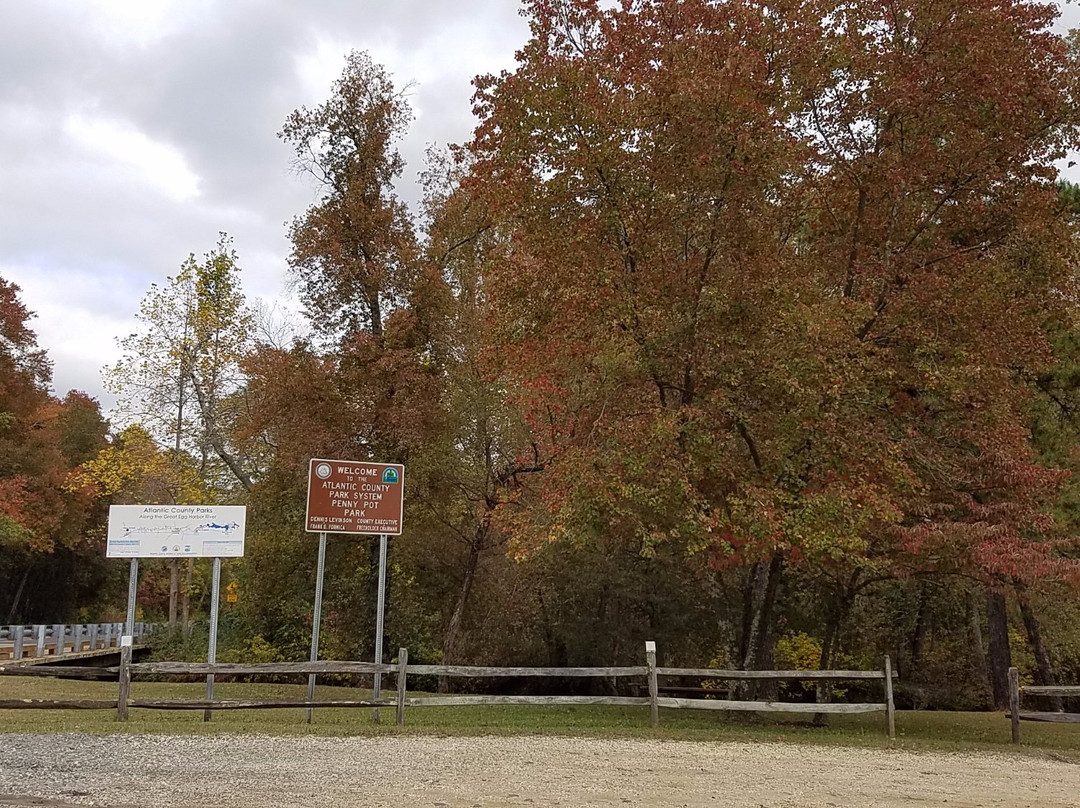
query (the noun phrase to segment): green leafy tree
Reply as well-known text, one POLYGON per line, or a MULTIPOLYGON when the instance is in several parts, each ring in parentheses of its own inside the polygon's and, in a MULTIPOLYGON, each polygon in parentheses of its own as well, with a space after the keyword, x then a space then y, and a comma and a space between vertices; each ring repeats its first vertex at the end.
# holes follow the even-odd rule
POLYGON ((246 306, 240 286, 238 260, 229 238, 223 234, 217 245, 200 264, 192 254, 182 265, 180 272, 163 287, 152 286, 136 316, 141 329, 119 341, 125 356, 104 374, 108 389, 118 396, 116 408, 122 422, 142 425, 163 445, 172 445, 175 452, 187 451, 199 459, 204 478, 225 491, 231 480, 250 490, 252 483, 251 458, 244 448, 230 443, 230 425, 243 401, 238 394, 244 384, 238 363, 252 348, 253 318, 246 306))

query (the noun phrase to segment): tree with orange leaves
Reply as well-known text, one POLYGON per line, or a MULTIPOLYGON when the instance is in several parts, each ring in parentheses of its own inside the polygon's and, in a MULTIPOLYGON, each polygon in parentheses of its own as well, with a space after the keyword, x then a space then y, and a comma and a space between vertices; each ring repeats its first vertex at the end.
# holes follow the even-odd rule
POLYGON ((1020 370, 1042 366, 1051 356, 1043 325, 1072 302, 1073 235, 1056 214, 1053 161, 1077 144, 1077 71, 1066 42, 1051 31, 1053 5, 1023 1, 709 0, 626 0, 613 9, 591 0, 535 0, 527 5, 533 34, 513 72, 479 81, 472 186, 499 219, 506 249, 485 280, 494 308, 493 337, 524 390, 535 441, 550 462, 538 493, 543 505, 515 524, 525 544, 614 533, 642 552, 672 539, 749 571, 739 664, 767 665, 772 611, 784 565, 807 565, 870 577, 959 570, 992 581, 1069 574, 1048 509, 1063 475, 1039 464, 1029 443, 1024 406, 1030 390, 1020 370))
POLYGON ((86 593, 85 583, 101 572, 94 532, 100 516, 91 498, 65 490, 63 484, 69 471, 94 455, 105 443, 106 425, 96 401, 73 390, 62 401, 50 393, 51 365, 28 323, 32 315, 18 298, 19 288, 0 277, 0 548, 0 609, 6 610, 7 622, 29 618, 41 621, 62 618, 74 599, 86 593), (70 569, 76 559, 84 566, 78 581, 61 571, 70 569))

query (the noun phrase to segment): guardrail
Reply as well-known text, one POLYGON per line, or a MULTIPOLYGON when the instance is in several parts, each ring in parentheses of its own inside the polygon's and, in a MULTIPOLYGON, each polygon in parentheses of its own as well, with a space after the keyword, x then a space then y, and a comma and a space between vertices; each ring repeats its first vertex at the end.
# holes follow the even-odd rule
POLYGON ((212 710, 345 707, 395 708, 398 725, 403 725, 407 708, 483 705, 573 705, 577 704, 649 707, 652 727, 659 726, 659 708, 734 711, 848 714, 886 712, 888 737, 895 738, 895 712, 892 689, 895 674, 886 655, 883 670, 783 671, 745 671, 656 667, 654 650, 646 651, 646 665, 621 667, 503 667, 408 664, 408 649, 400 648, 397 664, 343 661, 280 663, 197 663, 169 662, 131 663, 130 647, 123 647, 119 667, 47 669, 21 666, 0 666, 0 675, 55 675, 96 678, 104 672, 115 674, 120 687, 116 701, 0 700, 0 709, 116 709, 119 721, 127 719, 130 708, 174 710, 212 710), (132 699, 130 691, 131 678, 140 674, 163 676, 231 676, 369 674, 396 674, 396 698, 345 700, 246 700, 132 699), (868 680, 883 682, 884 701, 873 703, 808 703, 660 697, 658 683, 660 675, 735 680, 868 680), (508 677, 646 677, 649 696, 461 695, 408 696, 408 677, 421 675, 471 678, 508 677))
MULTIPOLYGON (((29 658, 57 657, 70 653, 119 647, 124 628, 124 623, 93 623, 81 624, 0 625, 0 659, 17 661, 29 658)), ((134 637, 137 642, 145 638, 152 630, 152 624, 139 622, 134 624, 134 637)))

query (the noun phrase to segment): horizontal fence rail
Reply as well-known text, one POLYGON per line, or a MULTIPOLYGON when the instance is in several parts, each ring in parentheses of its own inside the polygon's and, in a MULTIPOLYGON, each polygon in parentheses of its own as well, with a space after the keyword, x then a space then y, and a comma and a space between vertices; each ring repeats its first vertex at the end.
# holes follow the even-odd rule
POLYGON ((397 666, 370 662, 348 661, 318 661, 314 662, 274 663, 202 663, 168 662, 135 663, 130 665, 130 669, 133 674, 186 675, 244 676, 265 675, 314 674, 358 674, 397 673, 397 666))
POLYGON ((888 711, 888 703, 820 703, 810 704, 794 702, 715 700, 687 699, 683 698, 659 697, 658 701, 659 707, 726 711, 763 712, 778 713, 811 713, 856 714, 888 711))
POLYGON ((52 668, 21 664, 0 665, 0 676, 60 676, 74 678, 110 678, 120 684, 117 700, 74 700, 0 699, 0 709, 116 709, 119 720, 126 720, 130 708, 169 710, 225 710, 274 708, 371 707, 397 707, 397 724, 404 724, 405 708, 483 705, 599 705, 649 708, 652 726, 659 726, 659 708, 776 713, 856 714, 886 712, 889 737, 896 737, 892 688, 895 675, 886 655, 883 670, 791 671, 741 671, 700 668, 656 667, 654 647, 649 643, 644 666, 600 667, 506 667, 408 664, 408 649, 401 648, 396 664, 344 661, 245 663, 131 662, 131 646, 121 647, 121 665, 105 668, 78 667, 52 668), (133 676, 268 676, 313 675, 355 675, 396 674, 397 698, 342 700, 226 700, 131 699, 130 684, 133 676), (868 703, 805 703, 659 696, 658 676, 760 681, 815 680, 867 680, 883 682, 884 701, 868 703), (479 695, 440 695, 413 697, 407 695, 408 676, 441 676, 471 678, 517 677, 588 678, 646 677, 649 696, 479 695))
MULTIPOLYGON (((124 631, 124 623, 90 623, 78 624, 0 625, 0 661, 38 659, 107 649, 118 648, 124 631)), ((141 642, 152 630, 152 624, 139 622, 134 624, 134 642, 141 642)))
POLYGON ((860 679, 875 680, 885 680, 885 671, 853 670, 840 670, 778 671, 699 669, 669 668, 661 667, 657 669, 657 674, 663 676, 678 676, 732 680, 856 680, 860 679))
POLYGON ((1080 696, 1080 686, 1025 686, 1021 688, 1022 692, 1028 694, 1050 696, 1071 697, 1080 696))
POLYGON ((406 705, 412 707, 468 706, 483 705, 594 705, 617 706, 649 706, 651 702, 648 697, 594 696, 555 696, 485 695, 462 695, 460 696, 436 696, 406 699, 406 705))
POLYGON ((408 674, 419 675, 432 675, 475 678, 492 677, 605 677, 641 676, 649 674, 647 666, 624 667, 497 667, 440 665, 409 665, 408 674))

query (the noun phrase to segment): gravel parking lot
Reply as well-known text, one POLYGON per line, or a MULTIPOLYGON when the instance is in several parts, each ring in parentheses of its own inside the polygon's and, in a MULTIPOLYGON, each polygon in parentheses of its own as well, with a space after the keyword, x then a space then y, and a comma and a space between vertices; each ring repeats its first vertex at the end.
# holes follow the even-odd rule
POLYGON ((113 808, 240 808, 293 808, 297 806, 427 806, 431 808, 501 808, 509 806, 648 806, 803 808, 807 806, 917 806, 1055 808, 1080 805, 1080 765, 1051 759, 989 754, 939 754, 778 744, 714 743, 534 737, 439 738, 414 736, 383 738, 116 735, 112 736, 0 734, 0 806, 98 805, 113 808))

